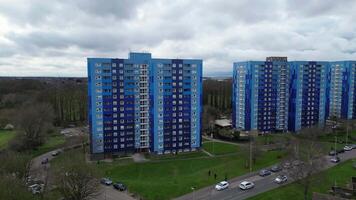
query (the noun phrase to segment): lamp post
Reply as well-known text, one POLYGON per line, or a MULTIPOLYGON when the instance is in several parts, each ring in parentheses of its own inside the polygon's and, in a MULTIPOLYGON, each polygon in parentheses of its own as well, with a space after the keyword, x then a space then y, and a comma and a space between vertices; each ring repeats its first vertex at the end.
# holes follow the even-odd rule
POLYGON ((193 200, 195 200, 195 187, 191 187, 191 188, 193 191, 193 200))

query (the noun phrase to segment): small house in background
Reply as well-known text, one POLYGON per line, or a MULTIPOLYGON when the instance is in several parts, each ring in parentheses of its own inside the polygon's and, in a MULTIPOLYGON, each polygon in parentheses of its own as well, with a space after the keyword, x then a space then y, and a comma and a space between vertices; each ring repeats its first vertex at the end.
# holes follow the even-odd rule
POLYGON ((7 130, 13 130, 14 129, 14 125, 10 124, 8 124, 2 129, 7 130))
POLYGON ((232 128, 232 124, 231 120, 227 119, 218 119, 217 121, 216 119, 214 124, 216 128, 226 129, 230 129, 232 128))

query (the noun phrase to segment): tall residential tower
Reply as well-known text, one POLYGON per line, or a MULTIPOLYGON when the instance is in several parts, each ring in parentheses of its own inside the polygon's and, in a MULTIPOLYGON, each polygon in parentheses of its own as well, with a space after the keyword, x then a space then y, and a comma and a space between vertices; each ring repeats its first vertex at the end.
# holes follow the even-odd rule
POLYGON ((202 60, 188 59, 153 59, 149 53, 130 53, 128 59, 95 58, 88 58, 88 78, 90 139, 91 153, 95 155, 107 156, 138 151, 150 151, 158 154, 197 150, 201 145, 202 77, 202 60))
POLYGON ((267 59, 270 61, 258 61, 238 62, 234 63, 233 76, 233 114, 232 118, 235 128, 243 130, 258 130, 263 133, 267 133, 277 131, 286 131, 288 127, 288 112, 289 90, 289 78, 290 70, 286 59, 276 59, 274 57, 267 59))

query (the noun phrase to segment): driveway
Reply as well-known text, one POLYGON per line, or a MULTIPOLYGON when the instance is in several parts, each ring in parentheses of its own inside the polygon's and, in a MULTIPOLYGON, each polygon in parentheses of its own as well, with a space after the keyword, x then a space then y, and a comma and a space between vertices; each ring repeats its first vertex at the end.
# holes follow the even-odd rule
MULTIPOLYGON (((217 191, 214 189, 214 185, 200 189, 196 191, 180 197, 175 200, 217 200, 215 199, 224 200, 240 200, 249 198, 256 195, 279 187, 285 184, 280 185, 273 182, 276 177, 283 172, 276 173, 272 173, 272 175, 264 177, 257 175, 258 172, 248 174, 229 180, 230 185, 229 188, 223 191, 217 191), (243 191, 238 188, 239 183, 243 181, 243 180, 247 180, 251 181, 255 183, 255 188, 245 191, 243 191)), ((356 158, 356 149, 339 155, 342 161, 345 161, 351 159, 356 158)), ((326 156, 327 160, 327 165, 326 163, 325 169, 335 166, 337 164, 329 162, 330 156, 326 156)), ((294 182, 289 179, 286 184, 294 182)))

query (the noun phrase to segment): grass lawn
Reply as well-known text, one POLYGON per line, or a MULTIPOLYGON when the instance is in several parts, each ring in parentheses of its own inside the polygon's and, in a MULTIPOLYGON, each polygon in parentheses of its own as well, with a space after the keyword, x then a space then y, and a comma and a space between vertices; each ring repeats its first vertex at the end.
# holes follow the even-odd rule
POLYGON ((35 150, 34 150, 30 153, 35 157, 45 153, 61 147, 65 142, 65 139, 63 135, 54 134, 47 138, 46 142, 35 150))
MULTIPOLYGON (((322 172, 325 175, 323 179, 317 183, 312 185, 309 194, 309 199, 311 199, 312 192, 328 193, 328 191, 335 183, 339 186, 345 186, 346 184, 351 182, 351 177, 356 175, 356 169, 353 168, 352 165, 356 160, 351 160, 346 162, 322 172)), ((258 195, 248 199, 251 200, 265 200, 271 199, 275 200, 294 199, 304 199, 303 188, 300 184, 293 183, 258 195)))
POLYGON ((180 153, 175 155, 171 154, 163 155, 159 155, 149 154, 145 157, 153 161, 156 160, 162 160, 179 159, 187 159, 198 158, 207 157, 209 156, 205 153, 200 151, 195 151, 197 152, 180 153))
POLYGON ((8 144, 9 141, 15 136, 15 132, 11 131, 0 130, 0 149, 6 148, 8 144))
MULTIPOLYGON (((150 200, 165 200, 180 196, 187 193, 191 192, 191 187, 200 188, 213 184, 224 179, 225 174, 229 179, 246 173, 250 171, 245 168, 245 161, 244 157, 238 154, 219 157, 199 157, 193 158, 200 152, 193 152, 193 156, 186 154, 180 158, 188 157, 188 160, 178 159, 168 159, 164 158, 161 160, 157 159, 143 163, 139 163, 127 162, 123 164, 115 163, 106 163, 102 162, 94 164, 107 176, 113 179, 113 181, 122 181, 127 185, 130 192, 136 193, 145 199, 150 200), (213 175, 208 176, 208 170, 218 175, 215 181, 213 175)), ((279 161, 280 156, 284 153, 275 151, 265 152, 257 161, 252 170, 257 170, 271 165, 279 161)), ((230 152, 237 151, 237 147, 233 145, 233 148, 229 146, 225 152, 230 152)))
POLYGON ((240 148, 236 145, 223 143, 210 141, 208 142, 204 142, 202 146, 204 150, 208 151, 210 153, 215 155, 219 155, 231 153, 237 153, 239 149, 240 148))

